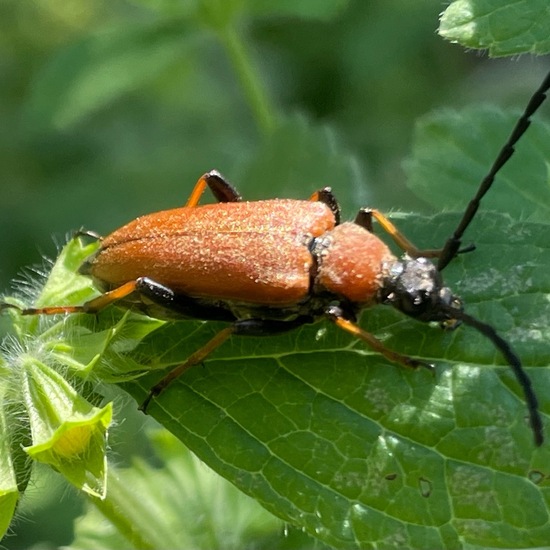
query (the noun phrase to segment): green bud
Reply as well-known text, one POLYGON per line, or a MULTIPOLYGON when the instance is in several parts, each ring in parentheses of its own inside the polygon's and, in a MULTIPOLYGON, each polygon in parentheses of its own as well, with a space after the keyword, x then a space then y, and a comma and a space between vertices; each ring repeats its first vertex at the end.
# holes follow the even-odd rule
POLYGON ((106 474, 107 470, 106 453, 107 431, 112 419, 112 407, 111 402, 102 408, 95 407, 83 397, 56 371, 32 357, 28 357, 22 362, 21 375, 21 387, 22 397, 30 422, 32 445, 25 447, 25 451, 35 460, 48 464, 65 476, 76 487, 100 498, 104 498, 106 491, 106 474))

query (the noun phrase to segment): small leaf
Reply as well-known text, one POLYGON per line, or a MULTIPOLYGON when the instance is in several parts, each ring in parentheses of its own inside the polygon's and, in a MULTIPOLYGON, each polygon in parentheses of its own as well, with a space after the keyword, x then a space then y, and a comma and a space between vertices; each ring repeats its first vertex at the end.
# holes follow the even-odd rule
POLYGON ((100 243, 96 242, 85 244, 79 239, 75 238, 70 241, 70 245, 64 248, 52 268, 45 283, 35 301, 34 306, 38 307, 63 303, 70 304, 78 304, 90 299, 98 293, 89 284, 89 279, 78 273, 83 260, 97 251, 100 243))
POLYGON ((488 49, 490 56, 494 57, 526 53, 544 54, 550 52, 550 11, 546 0, 507 1, 499 0, 456 0, 447 7, 441 18, 439 33, 449 41, 457 42, 467 48, 480 49, 488 49))

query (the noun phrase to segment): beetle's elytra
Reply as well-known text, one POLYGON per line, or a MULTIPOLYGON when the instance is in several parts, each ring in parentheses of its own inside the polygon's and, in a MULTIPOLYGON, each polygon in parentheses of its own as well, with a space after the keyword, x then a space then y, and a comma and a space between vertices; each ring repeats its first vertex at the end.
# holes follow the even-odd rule
MULTIPOLYGON (((458 227, 442 249, 419 250, 401 234, 388 218, 374 209, 361 209, 354 222, 340 222, 340 208, 329 187, 320 190, 307 200, 268 200, 245 203, 234 188, 216 171, 207 172, 198 181, 185 207, 149 214, 138 218, 104 238, 97 253, 85 261, 80 271, 90 276, 103 294, 81 306, 65 306, 22 309, 21 314, 94 313, 113 303, 161 318, 191 318, 226 321, 229 325, 153 387, 142 409, 175 378, 188 368, 199 363, 231 335, 261 336, 286 331, 325 317, 354 335, 391 360, 406 366, 433 368, 429 364, 387 349, 372 335, 356 325, 357 316, 363 309, 376 304, 391 305, 407 315, 426 322, 438 321, 442 327, 454 329, 461 321, 475 328, 492 341, 508 361, 524 391, 535 443, 540 446, 543 441, 543 428, 536 397, 530 381, 514 351, 491 327, 464 312, 462 302, 442 281, 441 271, 459 252, 462 236, 475 215, 481 200, 492 184, 496 174, 513 154, 514 146, 529 126, 531 116, 544 100, 550 85, 549 74, 533 97, 467 209, 458 227), (405 252, 403 258, 397 259, 371 229, 373 217, 405 252), (199 206, 199 200, 207 186, 219 203, 199 206), (439 258, 437 266, 428 258, 439 258)), ((14 306, 4 302, 0 309, 14 306)))

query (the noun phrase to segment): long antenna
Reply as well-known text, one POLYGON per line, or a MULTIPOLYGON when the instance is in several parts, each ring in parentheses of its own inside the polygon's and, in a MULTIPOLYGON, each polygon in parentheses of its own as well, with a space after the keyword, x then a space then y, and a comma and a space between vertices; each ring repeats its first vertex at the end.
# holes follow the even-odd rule
POLYGON ((514 372, 516 378, 522 388, 525 398, 529 415, 530 425, 533 432, 535 444, 540 447, 544 440, 542 419, 538 409, 538 401, 530 379, 523 368, 520 360, 516 354, 512 349, 509 343, 499 336, 493 327, 465 313, 454 308, 448 308, 448 312, 454 318, 461 320, 466 324, 473 327, 489 339, 505 358, 514 372))
POLYGON ((474 198, 470 201, 460 222, 453 234, 446 242, 439 257, 437 269, 441 272, 457 254, 460 248, 462 236, 474 217, 480 205, 481 200, 493 183, 496 175, 514 153, 516 144, 526 131, 531 123, 530 119, 547 97, 547 93, 550 88, 550 72, 546 77, 541 85, 533 95, 530 100, 524 112, 517 122, 512 132, 507 141, 500 151, 489 172, 482 181, 478 190, 474 198))

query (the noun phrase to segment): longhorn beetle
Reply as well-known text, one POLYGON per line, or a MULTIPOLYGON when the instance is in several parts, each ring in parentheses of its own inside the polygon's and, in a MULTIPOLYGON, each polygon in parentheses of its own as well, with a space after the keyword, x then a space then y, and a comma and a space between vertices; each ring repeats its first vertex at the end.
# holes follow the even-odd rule
MULTIPOLYGON (((339 205, 330 188, 320 189, 307 200, 280 199, 244 202, 236 189, 216 171, 207 172, 198 180, 185 207, 145 215, 134 220, 103 239, 97 252, 83 263, 79 272, 90 276, 103 294, 79 306, 63 306, 19 309, 22 315, 97 312, 114 303, 159 318, 191 318, 229 322, 227 326, 155 385, 140 408, 145 411, 151 400, 187 369, 199 363, 232 335, 260 336, 282 332, 325 318, 361 340, 390 360, 408 367, 433 367, 428 364, 388 349, 372 335, 358 326, 356 320, 362 309, 377 304, 387 304, 420 321, 437 322, 444 328, 453 329, 462 322, 476 329, 491 341, 508 362, 524 392, 535 444, 543 443, 543 426, 532 384, 511 346, 490 326, 464 312, 461 300, 443 285, 441 272, 458 253, 469 251, 472 247, 460 249, 462 236, 478 210, 481 200, 493 183, 497 173, 513 154, 515 145, 530 125, 530 118, 543 102, 550 87, 550 73, 535 93, 466 210, 457 228, 441 250, 419 250, 379 210, 362 208, 354 221, 341 223, 339 205), (406 254, 398 260, 383 242, 373 234, 373 217, 406 254), (207 186, 219 203, 199 206, 199 200, 207 186), (438 258, 437 267, 427 258, 438 258)), ((17 306, 2 302, 0 310, 17 306)))

